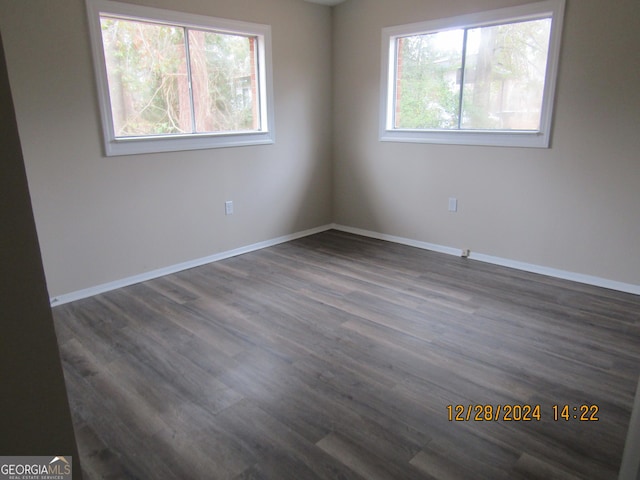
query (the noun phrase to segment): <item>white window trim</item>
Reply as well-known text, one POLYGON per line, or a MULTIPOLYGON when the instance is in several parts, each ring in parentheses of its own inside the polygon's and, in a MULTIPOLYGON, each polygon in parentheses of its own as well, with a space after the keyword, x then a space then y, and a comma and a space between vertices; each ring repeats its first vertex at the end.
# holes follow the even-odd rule
POLYGON ((272 60, 271 45, 271 26, 193 14, 104 0, 86 0, 89 27, 106 156, 110 156, 216 148, 271 144, 275 142, 272 60), (258 69, 260 96, 261 131, 256 132, 238 132, 204 133, 164 136, 148 136, 121 138, 115 136, 100 22, 100 14, 108 14, 138 20, 143 20, 187 27, 213 30, 222 33, 231 33, 258 36, 258 69))
POLYGON ((382 32, 382 64, 380 104, 380 141, 422 143, 549 148, 551 140, 552 120, 561 42, 565 0, 547 0, 541 2, 437 20, 384 28, 382 32), (451 29, 487 26, 507 20, 524 20, 540 18, 544 16, 552 16, 547 69, 543 97, 540 131, 451 130, 414 130, 393 128, 394 89, 395 69, 395 41, 396 37, 426 33, 432 33, 451 29))

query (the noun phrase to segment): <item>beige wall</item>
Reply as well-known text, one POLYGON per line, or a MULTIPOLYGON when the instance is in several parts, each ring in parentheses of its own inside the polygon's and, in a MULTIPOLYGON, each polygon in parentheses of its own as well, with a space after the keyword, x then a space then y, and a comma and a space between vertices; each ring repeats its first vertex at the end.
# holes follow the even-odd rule
POLYGON ((383 143, 378 141, 381 28, 388 26, 523 3, 527 0, 350 0, 333 9, 293 0, 134 0, 149 5, 273 25, 276 145, 105 158, 102 154, 101 135, 83 0, 0 0, 0 18, 37 226, 51 296, 68 293, 333 222, 392 235, 640 286, 640 256, 634 251, 640 234, 640 159, 638 61, 640 5, 636 0, 568 0, 552 149, 531 149, 383 143), (446 211, 449 196, 459 198, 459 213, 446 211), (234 200, 236 214, 225 218, 223 201, 234 200))
POLYGON ((640 3, 636 0, 567 0, 552 149, 533 149, 386 143, 378 142, 381 47, 381 28, 391 26, 525 3, 519 0, 349 0, 334 11, 334 190, 334 220, 339 224, 475 252, 640 286, 640 256, 637 251, 640 237, 640 55, 640 3), (447 210, 450 195, 459 199, 459 213, 451 214, 447 210))
POLYGON ((68 293, 330 223, 332 219, 330 138, 331 90, 331 9, 295 0, 138 0, 134 3, 226 18, 272 25, 276 135, 276 145, 104 158, 84 0, 0 0, 0 27, 5 40, 8 67, 49 290, 51 296, 68 293), (235 215, 224 217, 224 200, 234 200, 235 215))

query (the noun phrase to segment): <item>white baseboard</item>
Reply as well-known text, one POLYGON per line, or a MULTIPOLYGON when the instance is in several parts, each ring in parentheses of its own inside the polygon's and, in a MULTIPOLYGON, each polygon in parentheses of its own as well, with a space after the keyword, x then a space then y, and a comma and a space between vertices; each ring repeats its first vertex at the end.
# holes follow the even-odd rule
MULTIPOLYGON (((454 248, 376 232, 337 224, 330 224, 265 241, 159 269, 81 290, 53 297, 50 301, 52 306, 57 306, 156 278, 186 270, 265 248, 332 229, 363 236, 456 256, 461 256, 461 250, 454 248)), ((640 295, 640 286, 606 279, 512 260, 473 252, 468 258, 488 263, 567 280, 633 294, 640 295)))
MULTIPOLYGON (((640 295, 640 285, 630 284, 602 278, 533 264, 472 252, 468 258, 483 262, 493 264, 567 280, 633 294, 640 295)), ((454 248, 370 231, 341 225, 334 223, 333 228, 340 231, 410 246, 461 257, 462 250, 454 248)))
POLYGON ((333 228, 332 224, 327 225, 303 231, 231 250, 205 257, 174 265, 155 270, 107 283, 91 287, 66 294, 56 296, 50 299, 51 306, 57 306, 135 284, 193 268, 254 251, 283 243, 300 238, 323 232, 333 228))

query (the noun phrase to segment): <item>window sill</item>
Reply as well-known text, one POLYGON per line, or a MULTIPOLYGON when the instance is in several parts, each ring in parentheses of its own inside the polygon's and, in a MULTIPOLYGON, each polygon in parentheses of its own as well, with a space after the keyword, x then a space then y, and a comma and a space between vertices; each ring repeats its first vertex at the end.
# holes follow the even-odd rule
POLYGON ((396 130, 382 130, 379 141, 390 142, 423 143, 432 144, 487 146, 537 148, 549 148, 550 142, 549 135, 536 131, 496 131, 474 130, 454 131, 426 130, 396 130))
POLYGON ((252 132, 250 133, 237 133, 209 135, 203 134, 174 136, 140 137, 105 139, 105 156, 115 156, 167 152, 223 148, 272 144, 275 143, 273 132, 252 132))

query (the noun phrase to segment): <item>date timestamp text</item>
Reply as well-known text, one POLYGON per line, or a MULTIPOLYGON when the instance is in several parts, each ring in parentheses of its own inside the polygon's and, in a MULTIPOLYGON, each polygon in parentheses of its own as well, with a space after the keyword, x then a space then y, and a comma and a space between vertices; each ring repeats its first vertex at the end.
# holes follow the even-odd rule
MULTIPOLYGON (((544 411, 541 405, 517 404, 494 405, 478 404, 471 404, 467 405, 446 405, 448 421, 480 421, 487 422, 510 421, 521 421, 526 422, 543 420, 544 411)), ((551 405, 551 418, 555 421, 598 421, 599 406, 594 404, 590 405, 585 404, 573 406, 566 404, 564 405, 551 405)))

